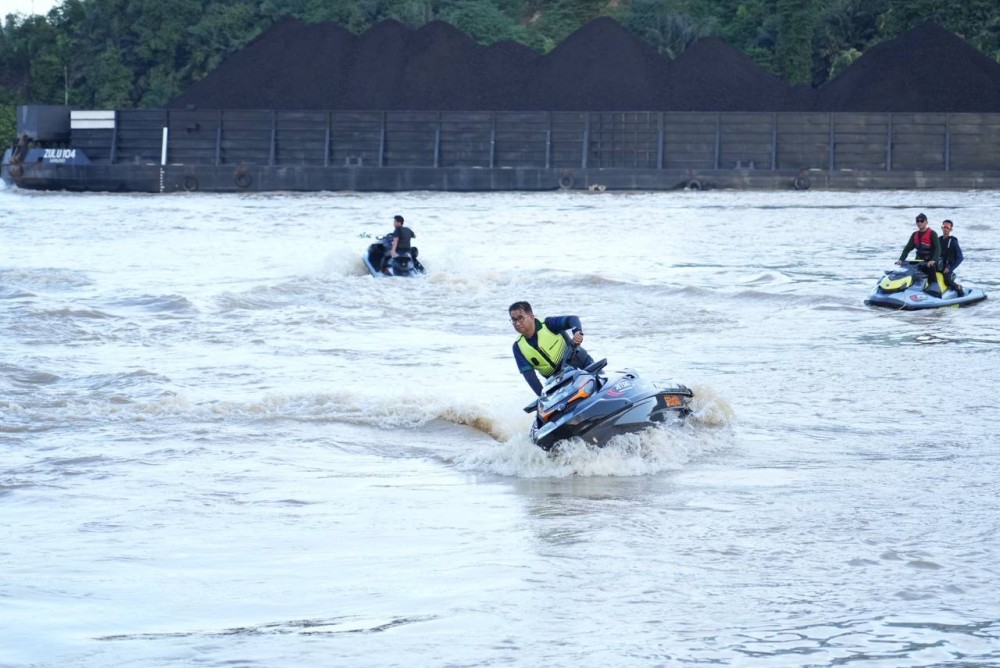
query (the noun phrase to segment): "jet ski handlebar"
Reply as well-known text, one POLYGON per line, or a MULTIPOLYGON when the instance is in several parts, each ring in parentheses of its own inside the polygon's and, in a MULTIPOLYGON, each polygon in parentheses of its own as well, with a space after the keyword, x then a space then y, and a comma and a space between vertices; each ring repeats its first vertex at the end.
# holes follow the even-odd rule
MULTIPOLYGON (((560 364, 560 373, 568 367, 576 368, 569 363, 579 347, 570 343, 567 347, 560 364)), ((584 373, 596 376, 607 364, 607 358, 602 359, 594 362, 584 368, 579 369, 584 373)), ((536 411, 538 404, 538 398, 524 407, 523 411, 529 414, 536 411)))

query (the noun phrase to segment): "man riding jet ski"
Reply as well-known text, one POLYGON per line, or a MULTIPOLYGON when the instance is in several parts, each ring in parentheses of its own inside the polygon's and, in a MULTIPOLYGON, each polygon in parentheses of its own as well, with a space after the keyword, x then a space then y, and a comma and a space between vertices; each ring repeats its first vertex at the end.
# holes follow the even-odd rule
POLYGON ((530 433, 533 443, 548 451, 559 441, 576 437, 598 446, 604 445, 615 435, 634 432, 677 419, 691 413, 688 405, 694 393, 683 385, 662 389, 642 379, 632 370, 625 370, 620 377, 610 381, 602 372, 607 363, 606 359, 595 362, 579 345, 583 339, 582 325, 576 315, 536 320, 528 302, 516 302, 509 309, 512 324, 521 335, 514 345, 514 356, 528 383, 539 396, 537 400, 524 408, 525 412, 537 414, 530 433), (536 372, 547 379, 544 386, 537 380, 536 372), (563 333, 567 330, 572 331, 572 339, 563 333))
POLYGON ((410 228, 405 226, 403 216, 395 214, 393 223, 394 227, 393 231, 379 238, 377 242, 370 245, 363 259, 372 276, 415 276, 424 272, 424 268, 417 258, 418 252, 417 248, 411 245, 411 241, 416 235, 410 228))
POLYGON ((364 263, 370 274, 375 277, 394 276, 415 277, 425 272, 424 266, 417 260, 417 250, 415 246, 403 251, 397 251, 394 257, 391 253, 392 235, 388 234, 378 238, 369 246, 363 258, 364 263))
POLYGON ((542 385, 536 373, 548 379, 559 370, 568 344, 572 344, 575 356, 573 360, 573 365, 581 368, 591 363, 592 359, 580 346, 584 337, 579 317, 574 315, 549 317, 540 320, 536 318, 529 303, 525 301, 519 301, 511 305, 508 310, 511 323, 520 336, 513 346, 513 355, 519 370, 537 396, 542 392, 542 385), (568 343, 566 335, 567 330, 573 334, 568 343))
MULTIPOLYGON (((962 262, 960 252, 942 255, 942 246, 939 236, 928 226, 926 216, 922 213, 916 217, 917 230, 911 236, 896 264, 900 268, 888 270, 865 302, 867 305, 909 310, 917 310, 950 306, 961 306, 985 300, 987 295, 980 289, 965 289, 957 280, 953 270, 962 262), (910 250, 916 249, 916 260, 907 261, 906 257, 910 250)), ((952 221, 945 221, 943 225, 948 239, 953 225, 952 221)))

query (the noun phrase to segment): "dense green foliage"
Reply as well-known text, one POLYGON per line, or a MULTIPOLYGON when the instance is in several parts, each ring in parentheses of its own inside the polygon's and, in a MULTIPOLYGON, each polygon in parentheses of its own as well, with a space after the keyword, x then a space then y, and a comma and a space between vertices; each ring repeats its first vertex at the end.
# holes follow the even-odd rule
POLYGON ((872 45, 893 37, 929 19, 960 35, 993 59, 1000 60, 1000 5, 994 0, 964 0, 960 3, 941 3, 934 0, 172 0, 64 0, 45 16, 7 15, 0 24, 0 137, 10 137, 12 107, 18 103, 67 104, 96 108, 160 107, 215 68, 229 54, 239 49, 286 15, 309 22, 336 21, 359 35, 379 21, 392 18, 415 28, 435 19, 449 22, 483 44, 514 39, 545 53, 587 22, 599 16, 611 16, 657 51, 674 58, 698 38, 716 35, 788 82, 818 85, 834 76, 872 45))

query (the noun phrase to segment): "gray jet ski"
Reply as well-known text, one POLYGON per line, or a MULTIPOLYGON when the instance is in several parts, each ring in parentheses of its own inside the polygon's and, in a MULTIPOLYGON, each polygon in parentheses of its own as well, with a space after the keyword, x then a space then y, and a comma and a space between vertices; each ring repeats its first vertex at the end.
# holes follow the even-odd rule
POLYGON ((534 412, 536 416, 530 432, 531 440, 544 450, 551 450, 556 443, 564 439, 578 438, 598 447, 605 445, 613 436, 641 431, 649 427, 681 420, 691 412, 689 405, 694 393, 684 385, 661 388, 639 376, 634 370, 626 369, 613 378, 606 377, 602 372, 607 363, 605 358, 584 368, 575 368, 566 362, 572 355, 572 347, 568 346, 561 370, 547 380, 537 401, 525 407, 525 412, 534 412))

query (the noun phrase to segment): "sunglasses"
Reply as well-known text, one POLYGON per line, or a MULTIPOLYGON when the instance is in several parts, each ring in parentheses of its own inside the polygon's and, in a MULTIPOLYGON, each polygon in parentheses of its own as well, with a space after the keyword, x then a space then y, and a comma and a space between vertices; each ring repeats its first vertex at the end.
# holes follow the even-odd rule
POLYGON ((510 318, 510 321, 514 324, 519 324, 525 320, 528 316, 526 315, 521 315, 519 316, 510 318))

